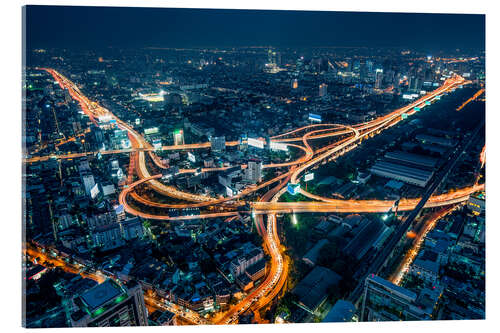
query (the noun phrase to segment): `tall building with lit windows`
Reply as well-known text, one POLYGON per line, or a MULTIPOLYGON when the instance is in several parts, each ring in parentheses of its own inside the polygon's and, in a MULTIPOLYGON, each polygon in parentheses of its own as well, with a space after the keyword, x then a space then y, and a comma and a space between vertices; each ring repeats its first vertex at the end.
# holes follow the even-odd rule
POLYGON ((327 90, 328 86, 324 83, 319 86, 319 97, 323 97, 327 95, 327 90))
POLYGON ((268 51, 268 64, 276 65, 276 52, 270 49, 268 51))
POLYGON ((383 74, 383 69, 382 69, 378 68, 380 69, 376 69, 375 74, 375 87, 376 89, 380 89, 382 88, 383 74))
POLYGON ((124 326, 148 326, 147 311, 145 306, 142 288, 137 282, 133 281, 129 282, 126 286, 120 285, 114 281, 109 279, 104 282, 84 292, 80 295, 73 298, 69 305, 73 309, 68 309, 69 319, 72 327, 101 327, 124 326))
POLYGON ((392 283, 374 274, 369 274, 365 281, 361 310, 360 321, 389 321, 412 320, 427 320, 431 318, 434 309, 433 305, 427 306, 425 296, 423 292, 419 295, 407 289, 392 283))
POLYGON ((247 180, 253 183, 257 183, 261 181, 262 179, 262 161, 258 159, 252 159, 248 161, 248 166, 246 172, 246 176, 247 180))

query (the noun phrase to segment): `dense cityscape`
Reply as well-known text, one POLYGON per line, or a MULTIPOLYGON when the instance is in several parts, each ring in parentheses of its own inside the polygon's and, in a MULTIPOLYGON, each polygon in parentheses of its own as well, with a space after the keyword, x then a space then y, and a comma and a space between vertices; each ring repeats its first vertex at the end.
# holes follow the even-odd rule
POLYGON ((38 47, 27 48, 23 77, 23 325, 27 328, 292 323, 485 319, 485 47, 428 51, 413 47, 316 47, 262 45, 230 47, 38 47))

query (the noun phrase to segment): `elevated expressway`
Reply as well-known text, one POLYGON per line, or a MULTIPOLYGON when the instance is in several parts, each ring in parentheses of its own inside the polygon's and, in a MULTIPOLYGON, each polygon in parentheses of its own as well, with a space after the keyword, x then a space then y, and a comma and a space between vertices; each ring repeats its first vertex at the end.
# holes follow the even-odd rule
MULTIPOLYGON (((140 197, 131 190, 135 187, 149 180, 148 184, 152 184, 160 175, 151 177, 147 172, 144 161, 140 160, 139 176, 141 180, 129 186, 120 197, 120 201, 128 212, 135 215, 163 220, 169 220, 169 216, 142 213, 130 206, 127 201, 127 196, 130 192, 133 199, 144 205, 159 208, 172 208, 205 207, 237 200, 291 174, 291 182, 296 184, 301 174, 316 164, 328 158, 334 158, 348 150, 355 148, 358 141, 379 133, 384 129, 396 124, 404 113, 413 112, 415 107, 424 105, 426 101, 430 100, 448 90, 466 82, 461 78, 449 80, 441 87, 406 106, 369 122, 352 126, 347 126, 335 124, 319 124, 306 126, 274 137, 273 140, 302 140, 306 154, 296 161, 283 164, 269 165, 264 167, 297 166, 283 174, 257 186, 247 188, 238 195, 221 199, 192 197, 188 200, 197 202, 178 204, 162 204, 140 197), (340 141, 314 151, 308 142, 313 138, 333 136, 351 133, 351 136, 340 141), (298 138, 286 137, 309 129, 327 127, 309 132, 298 138)), ((243 202, 250 205, 257 214, 272 212, 288 212, 297 210, 303 212, 350 212, 379 212, 391 207, 394 202, 376 200, 370 201, 360 200, 353 202, 326 198, 313 195, 301 189, 300 193, 305 196, 321 202, 277 203, 273 204, 262 202, 243 202)), ((442 198, 433 205, 447 204, 461 200, 467 200, 469 192, 457 199, 455 195, 448 200, 442 198)), ((178 198, 178 196, 173 195, 170 188, 169 191, 158 191, 163 194, 178 198)), ((412 208, 412 203, 418 199, 409 199, 408 209, 412 208)), ((185 170, 182 172, 193 172, 193 170, 185 170)), ((465 190, 474 191, 473 187, 465 190)), ((213 217, 214 213, 206 216, 213 217)), ((227 215, 227 211, 221 214, 227 215)), ((182 219, 181 216, 174 219, 182 219)), ((162 186, 166 186, 158 182, 162 186)))
MULTIPOLYGON (((264 282, 222 316, 215 323, 234 323, 239 315, 253 306, 257 308, 264 305, 277 294, 286 280, 288 265, 281 253, 279 238, 276 231, 276 213, 329 212, 386 212, 393 205, 393 201, 381 200, 341 200, 321 197, 301 190, 301 194, 316 201, 287 203, 277 201, 286 191, 287 182, 297 183, 301 175, 310 168, 325 160, 335 158, 349 150, 354 149, 361 140, 375 135, 399 122, 404 114, 414 114, 414 108, 424 106, 426 102, 447 91, 468 83, 462 77, 456 77, 446 80, 442 86, 406 106, 371 121, 351 126, 332 124, 320 124, 305 126, 271 138, 272 142, 281 142, 295 148, 302 149, 305 154, 295 161, 284 163, 266 165, 265 168, 282 167, 289 167, 288 171, 268 181, 246 189, 236 196, 225 198, 214 198, 197 194, 187 193, 160 182, 161 175, 151 175, 146 166, 146 151, 157 167, 164 168, 152 146, 130 126, 96 103, 83 96, 76 85, 57 72, 51 69, 46 69, 62 87, 68 89, 71 96, 79 102, 83 110, 93 122, 101 116, 109 116, 116 120, 118 126, 128 132, 133 147, 129 152, 138 152, 130 156, 137 159, 136 173, 139 179, 123 189, 119 196, 119 201, 128 213, 150 219, 170 221, 192 219, 234 216, 238 214, 235 206, 246 204, 256 216, 267 214, 267 224, 263 238, 271 257, 270 271, 264 282), (190 216, 174 216, 149 214, 130 206, 127 199, 129 195, 140 204, 157 208, 189 208, 222 205, 222 211, 190 216), (150 188, 163 195, 188 202, 180 204, 166 204, 154 202, 138 195, 135 190, 140 184, 146 184, 150 188), (238 200, 281 180, 281 182, 262 197, 267 201, 247 202, 238 200), (309 143, 310 140, 333 137, 343 136, 338 142, 314 150, 309 143), (291 143, 300 141, 303 146, 291 143)), ((467 200, 471 193, 484 189, 484 185, 476 185, 453 192, 431 197, 426 207, 433 207, 451 204, 467 200)), ((210 142, 177 146, 164 146, 162 150, 197 149, 205 149, 210 147, 210 142)), ((399 210, 412 210, 418 202, 418 198, 400 200, 399 210)), ((223 168, 206 168, 205 172, 225 170, 223 168)), ((226 142, 227 146, 236 146, 239 142, 226 142)), ((186 168, 180 173, 190 173, 196 171, 186 168)), ((120 150, 108 153, 122 153, 126 151, 120 150)), ((37 161, 26 158, 25 162, 37 161)), ((58 154, 55 158, 66 158, 58 154)))

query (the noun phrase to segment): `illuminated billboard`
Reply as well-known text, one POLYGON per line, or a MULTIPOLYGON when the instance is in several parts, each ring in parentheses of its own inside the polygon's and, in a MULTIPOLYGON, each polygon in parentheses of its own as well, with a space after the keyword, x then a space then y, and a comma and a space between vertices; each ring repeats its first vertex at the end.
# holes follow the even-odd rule
POLYGON ((309 120, 315 122, 321 122, 322 120, 322 119, 321 115, 316 114, 312 113, 309 113, 309 120))
POLYGON ((273 150, 288 151, 288 147, 287 145, 282 143, 276 142, 271 141, 270 144, 270 149, 273 150))
POLYGON ((304 177, 304 181, 307 182, 314 179, 314 173, 307 173, 309 174, 305 174, 304 177))
POLYGON ((248 138, 248 145, 251 146, 261 149, 265 148, 264 147, 264 141, 262 141, 258 139, 252 138, 248 138))

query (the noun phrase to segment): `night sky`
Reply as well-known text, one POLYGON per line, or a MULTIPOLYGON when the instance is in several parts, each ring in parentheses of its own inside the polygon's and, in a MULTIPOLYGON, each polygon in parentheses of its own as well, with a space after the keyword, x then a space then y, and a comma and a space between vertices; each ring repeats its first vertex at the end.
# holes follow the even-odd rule
POLYGON ((484 49, 485 37, 485 20, 483 15, 441 14, 422 14, 280 11, 140 8, 80 7, 47 6, 28 6, 26 11, 27 37, 27 49, 52 47, 73 48, 131 47, 224 47, 257 46, 294 47, 335 46, 400 47, 433 51, 458 49, 484 49))

